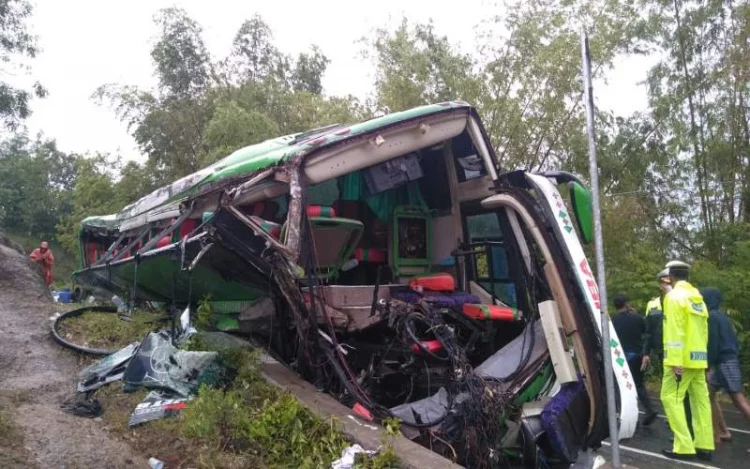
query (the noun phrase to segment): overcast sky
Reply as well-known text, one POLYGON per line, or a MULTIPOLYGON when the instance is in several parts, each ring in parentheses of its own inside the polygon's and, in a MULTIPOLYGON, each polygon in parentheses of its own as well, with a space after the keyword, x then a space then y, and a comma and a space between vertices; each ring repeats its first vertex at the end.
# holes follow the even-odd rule
MULTIPOLYGON (((275 0, 260 2, 229 0, 131 0, 124 2, 96 0, 35 0, 35 10, 29 26, 38 37, 42 53, 30 63, 32 70, 28 80, 38 80, 51 92, 47 98, 33 101, 33 114, 27 124, 32 135, 41 132, 56 140, 63 151, 85 152, 89 151, 118 152, 127 158, 142 159, 124 124, 118 121, 113 111, 92 101, 90 96, 98 86, 108 83, 130 84, 148 88, 155 83, 149 52, 157 33, 152 18, 159 9, 171 6, 181 7, 204 28, 204 40, 213 56, 222 57, 229 51, 232 39, 242 22, 256 13, 260 14, 273 30, 276 45, 284 52, 295 54, 316 43, 331 60, 324 82, 325 92, 331 95, 350 93, 363 98, 372 90, 372 68, 360 57, 361 45, 356 42, 375 28, 398 24, 402 16, 417 21, 426 21, 432 18, 439 33, 447 35, 456 46, 467 52, 472 51, 477 24, 502 12, 490 0, 473 0, 463 3, 416 0, 380 0, 359 6, 350 0, 331 0, 301 1, 275 0)), ((646 108, 646 89, 636 84, 644 79, 648 63, 645 59, 630 59, 619 63, 608 77, 608 85, 594 83, 598 105, 624 115, 646 108)))

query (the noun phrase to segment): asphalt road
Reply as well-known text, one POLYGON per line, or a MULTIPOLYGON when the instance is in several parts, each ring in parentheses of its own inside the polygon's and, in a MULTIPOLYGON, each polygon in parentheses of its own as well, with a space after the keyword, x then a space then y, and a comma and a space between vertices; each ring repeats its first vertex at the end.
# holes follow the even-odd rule
MULTIPOLYGON (((732 441, 718 444, 711 463, 698 460, 688 461, 679 461, 666 458, 661 453, 662 448, 671 448, 670 439, 672 435, 665 418, 659 400, 651 398, 655 408, 659 410, 660 417, 649 427, 640 426, 632 438, 620 442, 621 463, 641 469, 683 468, 688 469, 692 467, 705 469, 722 468, 736 469, 748 466, 748 460, 750 456, 746 451, 750 448, 750 425, 738 411, 730 404, 722 405, 724 416, 733 437, 732 441)), ((606 445, 598 451, 609 463, 611 460, 611 450, 606 445)))

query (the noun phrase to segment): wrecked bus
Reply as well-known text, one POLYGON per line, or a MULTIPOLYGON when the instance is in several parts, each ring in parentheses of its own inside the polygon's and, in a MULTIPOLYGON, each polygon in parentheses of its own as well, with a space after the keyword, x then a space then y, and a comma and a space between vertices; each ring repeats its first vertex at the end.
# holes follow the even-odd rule
MULTIPOLYGON (((590 193, 581 181, 569 173, 499 172, 497 158, 476 110, 464 102, 446 102, 394 113, 353 125, 335 125, 254 144, 148 195, 113 215, 83 219, 80 235, 80 268, 73 277, 83 288, 117 294, 136 302, 161 302, 179 309, 205 301, 210 304, 215 327, 252 337, 274 357, 363 417, 375 420, 398 417, 404 435, 468 467, 490 466, 509 458, 534 468, 541 461, 571 464, 582 449, 597 448, 608 435, 598 290, 580 241, 591 239, 590 193), (570 196, 564 199, 558 188, 564 186, 570 196)), ((635 388, 616 333, 610 328, 620 438, 633 435, 638 415, 635 388)))

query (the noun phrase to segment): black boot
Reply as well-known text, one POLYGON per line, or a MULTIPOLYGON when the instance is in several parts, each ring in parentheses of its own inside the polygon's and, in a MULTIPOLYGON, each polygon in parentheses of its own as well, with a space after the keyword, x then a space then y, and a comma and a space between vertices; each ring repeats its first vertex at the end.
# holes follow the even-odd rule
POLYGON ((673 452, 671 449, 662 449, 662 454, 663 454, 667 457, 672 459, 683 460, 690 460, 695 458, 695 455, 689 454, 682 454, 673 452))

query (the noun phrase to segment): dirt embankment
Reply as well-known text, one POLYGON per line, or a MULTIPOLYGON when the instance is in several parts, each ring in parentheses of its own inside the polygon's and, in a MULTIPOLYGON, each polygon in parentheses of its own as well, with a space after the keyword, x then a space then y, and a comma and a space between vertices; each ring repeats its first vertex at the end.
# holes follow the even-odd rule
POLYGON ((21 248, 10 240, 0 230, 0 428, 0 468, 117 468, 148 467, 144 455, 135 455, 129 446, 106 432, 100 420, 77 417, 61 412, 60 402, 74 393, 77 374, 80 368, 76 355, 62 349, 51 340, 49 333, 50 317, 56 310, 43 280, 21 248))

